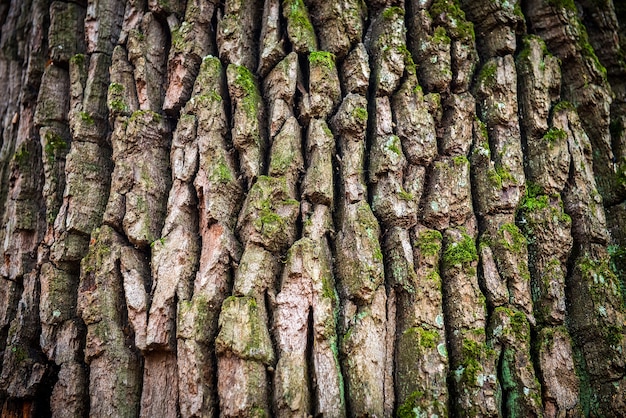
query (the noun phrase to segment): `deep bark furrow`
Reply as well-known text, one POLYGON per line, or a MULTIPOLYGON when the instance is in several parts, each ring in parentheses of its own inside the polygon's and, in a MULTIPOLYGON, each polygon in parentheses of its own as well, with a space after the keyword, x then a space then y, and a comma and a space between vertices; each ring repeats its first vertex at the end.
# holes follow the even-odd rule
POLYGON ((626 113, 623 8, 618 2, 571 1, 363 0, 168 0, 13 1, 0 5, 0 116, 0 207, 2 211, 0 285, 0 393, 2 416, 132 416, 153 417, 330 416, 334 417, 447 416, 622 416, 625 410, 624 282, 626 113))

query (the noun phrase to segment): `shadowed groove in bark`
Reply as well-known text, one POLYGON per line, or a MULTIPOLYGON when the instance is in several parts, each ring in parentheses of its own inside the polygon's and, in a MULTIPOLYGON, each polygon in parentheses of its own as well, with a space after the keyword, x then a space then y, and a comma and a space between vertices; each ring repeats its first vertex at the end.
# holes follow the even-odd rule
POLYGON ((622 168, 626 150, 623 5, 611 1, 319 0, 167 0, 15 1, 0 5, 0 88, 6 93, 0 103, 0 207, 2 211, 0 283, 0 400, 3 416, 423 416, 619 416, 624 412, 625 358, 623 295, 626 208, 622 168))

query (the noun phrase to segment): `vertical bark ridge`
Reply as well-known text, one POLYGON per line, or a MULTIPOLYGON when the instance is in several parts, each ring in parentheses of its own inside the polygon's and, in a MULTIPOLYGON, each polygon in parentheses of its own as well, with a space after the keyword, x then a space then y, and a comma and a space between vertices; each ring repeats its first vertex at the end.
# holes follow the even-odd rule
POLYGON ((562 198, 570 168, 570 155, 565 132, 550 125, 550 112, 559 99, 561 83, 559 60, 548 52, 544 42, 535 35, 527 35, 522 40, 522 47, 516 59, 518 77, 521 124, 526 152, 525 157, 527 188, 518 213, 518 221, 529 242, 528 247, 534 311, 536 321, 536 364, 543 391, 544 415, 549 416, 575 416, 582 413, 582 407, 579 401, 580 381, 574 366, 571 335, 565 326, 566 312, 566 285, 567 264, 573 242, 571 231, 573 221, 564 211, 562 198), (567 353, 564 357, 558 353, 567 353))
POLYGON ((624 409, 623 249, 624 64, 620 59, 623 9, 612 2, 501 1, 297 0, 149 0, 29 1, 0 4, 0 83, 8 96, 0 101, 0 204, 3 214, 0 296, 0 399, 3 416, 430 416, 619 416, 624 409))
POLYGON ((478 218, 481 232, 480 245, 481 282, 486 294, 489 311, 488 340, 498 360, 498 376, 502 392, 501 413, 506 416, 541 416, 543 412, 540 383, 536 377, 531 350, 532 345, 531 328, 536 324, 531 297, 531 277, 529 272, 527 242, 515 222, 516 211, 526 188, 524 172, 520 121, 518 117, 518 78, 513 55, 517 47, 517 34, 524 31, 524 22, 519 3, 490 3, 464 3, 469 19, 475 22, 477 45, 482 64, 474 85, 477 104, 477 118, 474 128, 475 143, 472 153, 472 161, 477 200, 478 218), (488 36, 497 32, 497 37, 488 36))
POLYGON ((606 248, 609 238, 603 204, 612 205, 621 193, 615 173, 616 167, 609 129, 611 97, 606 68, 602 66, 589 42, 587 30, 581 21, 573 4, 532 4, 528 14, 529 28, 545 40, 547 46, 562 62, 561 100, 571 101, 573 106, 563 102, 554 106, 552 113, 552 126, 565 132, 559 136, 566 138, 571 160, 568 178, 563 194, 565 212, 572 218, 573 249, 566 281, 566 295, 570 303, 568 307, 569 329, 572 334, 578 371, 581 381, 581 404, 586 414, 608 409, 623 410, 623 354, 623 296, 620 291, 617 277, 608 266, 609 258, 606 248), (573 32, 549 31, 561 19, 568 22, 573 32), (595 366, 597 358, 603 358, 602 366, 595 366), (586 320, 578 323, 578 320, 584 311, 586 320), (595 335, 594 342, 588 340, 588 335, 595 335))
MULTIPOLYGON (((484 298, 478 285, 476 265, 477 256, 475 243, 477 228, 472 206, 472 195, 468 157, 472 141, 472 126, 475 113, 474 99, 469 90, 476 63, 476 54, 473 25, 466 18, 458 3, 453 1, 436 1, 429 5, 411 2, 412 21, 409 21, 409 46, 418 66, 417 76, 426 92, 436 126, 437 149, 427 162, 424 190, 420 204, 419 223, 438 232, 423 233, 417 228, 415 246, 427 255, 438 258, 434 265, 441 268, 442 313, 449 357, 449 372, 447 378, 450 414, 480 416, 497 414, 495 357, 492 350, 486 346, 486 313, 484 298)), ((435 280, 439 277, 430 273, 435 280)))
POLYGON ((56 240, 55 221, 63 203, 66 180, 66 158, 72 142, 68 115, 71 107, 71 84, 77 74, 70 69, 72 58, 85 51, 84 36, 75 37, 75 33, 82 35, 84 31, 83 20, 86 12, 85 8, 74 4, 55 2, 50 5, 49 41, 51 46, 49 53, 51 63, 45 69, 39 94, 36 122, 40 127, 40 136, 45 179, 43 194, 46 198, 46 210, 47 232, 40 249, 41 268, 39 277, 41 289, 39 312, 42 328, 41 344, 47 357, 58 366, 58 381, 54 386, 51 403, 56 405, 51 410, 55 413, 62 409, 79 416, 86 412, 86 383, 85 364, 80 351, 85 328, 76 311, 79 278, 75 266, 69 266, 56 257, 56 262, 51 260, 50 247, 56 240))
POLYGON ((46 358, 36 340, 41 328, 38 320, 39 288, 36 252, 38 244, 44 236, 46 223, 43 203, 36 198, 42 194, 44 169, 41 159, 41 149, 36 121, 37 95, 45 65, 48 46, 45 40, 45 32, 49 23, 45 2, 30 1, 11 5, 4 11, 1 41, 3 77, 2 86, 8 96, 2 107, 3 115, 2 120, 0 158, 0 206, 3 211, 1 237, 3 258, 0 270, 0 304, 0 330, 2 357, 2 370, 0 374, 0 399, 3 403, 2 414, 16 413, 22 408, 32 413, 44 410, 45 406, 38 406, 33 400, 39 393, 39 383, 45 380, 50 368, 46 358), (27 398, 20 409, 20 403, 12 399, 27 398), (31 378, 34 384, 28 385, 31 378))

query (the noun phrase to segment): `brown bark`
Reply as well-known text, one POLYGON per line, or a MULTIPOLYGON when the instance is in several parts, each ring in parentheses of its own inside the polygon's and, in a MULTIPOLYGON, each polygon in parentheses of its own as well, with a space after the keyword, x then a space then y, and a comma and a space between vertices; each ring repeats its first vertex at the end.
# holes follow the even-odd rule
POLYGON ((0 4, 0 182, 0 253, 0 403, 3 417, 192 417, 313 416, 348 417, 433 416, 616 417, 626 415, 626 351, 624 297, 626 274, 626 8, 614 1, 325 0, 126 0, 14 0, 0 4))

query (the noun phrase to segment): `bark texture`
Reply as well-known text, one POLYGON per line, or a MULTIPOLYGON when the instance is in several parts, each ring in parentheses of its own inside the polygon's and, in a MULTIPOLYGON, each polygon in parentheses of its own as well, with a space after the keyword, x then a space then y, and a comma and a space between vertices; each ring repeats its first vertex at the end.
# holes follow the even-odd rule
POLYGON ((13 0, 0 3, 0 206, 0 404, 2 417, 558 417, 623 417, 626 413, 626 10, 622 1, 562 0, 13 0))

